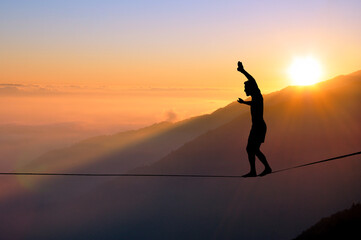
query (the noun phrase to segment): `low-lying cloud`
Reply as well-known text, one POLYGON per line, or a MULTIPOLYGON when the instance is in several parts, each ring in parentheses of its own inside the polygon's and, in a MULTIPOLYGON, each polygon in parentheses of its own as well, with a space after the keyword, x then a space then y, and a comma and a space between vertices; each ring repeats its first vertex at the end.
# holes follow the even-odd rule
POLYGON ((172 110, 170 110, 165 113, 166 117, 165 121, 172 122, 177 120, 178 119, 178 115, 172 110))

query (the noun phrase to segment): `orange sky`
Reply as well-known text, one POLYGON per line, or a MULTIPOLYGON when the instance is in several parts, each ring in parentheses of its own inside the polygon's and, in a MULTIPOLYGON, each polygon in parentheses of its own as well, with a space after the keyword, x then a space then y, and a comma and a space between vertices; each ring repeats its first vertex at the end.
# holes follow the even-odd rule
MULTIPOLYGON (((0 84, 38 84, 43 87, 68 86, 91 88, 104 87, 112 94, 112 89, 127 89, 151 88, 172 89, 214 89, 200 93, 185 91, 177 91, 176 96, 183 100, 176 101, 164 100, 168 96, 174 94, 174 91, 159 91, 156 97, 163 97, 163 100, 151 100, 160 104, 163 101, 170 103, 161 110, 158 105, 157 112, 178 111, 189 112, 183 117, 202 112, 208 112, 240 97, 245 97, 243 90, 244 77, 236 71, 237 60, 243 61, 246 69, 256 78, 263 93, 268 93, 285 87, 292 83, 286 72, 293 58, 312 55, 322 64, 325 80, 341 74, 347 74, 360 69, 361 55, 361 18, 359 12, 361 5, 360 1, 277 1, 226 1, 142 1, 138 0, 125 3, 121 1, 80 1, 52 1, 46 2, 30 1, 1 1, 0 6, 0 84), (201 95, 204 100, 197 102, 197 108, 180 103, 191 102, 193 95, 201 95), (219 102, 210 106, 203 103, 215 100, 219 102), (218 88, 223 94, 213 94, 218 88)), ((140 106, 134 107, 141 109, 141 104, 153 96, 148 93, 138 97, 140 106)), ((122 99, 118 101, 118 108, 122 108, 122 99)))

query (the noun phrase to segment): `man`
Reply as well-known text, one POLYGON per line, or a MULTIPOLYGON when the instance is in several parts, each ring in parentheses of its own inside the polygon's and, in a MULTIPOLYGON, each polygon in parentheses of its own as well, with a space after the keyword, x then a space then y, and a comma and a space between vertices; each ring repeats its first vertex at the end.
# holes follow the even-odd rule
POLYGON ((252 101, 245 101, 240 98, 238 100, 239 103, 249 105, 251 109, 252 125, 248 140, 247 148, 248 157, 250 165, 250 172, 242 177, 257 177, 256 171, 255 164, 255 155, 262 162, 265 167, 264 171, 258 176, 264 176, 272 172, 272 170, 267 161, 265 156, 260 150, 260 145, 264 142, 267 128, 265 122, 263 118, 263 98, 259 88, 255 80, 249 73, 245 71, 243 66, 241 62, 238 62, 238 66, 237 70, 242 73, 247 77, 248 81, 244 82, 246 95, 252 97, 252 101))

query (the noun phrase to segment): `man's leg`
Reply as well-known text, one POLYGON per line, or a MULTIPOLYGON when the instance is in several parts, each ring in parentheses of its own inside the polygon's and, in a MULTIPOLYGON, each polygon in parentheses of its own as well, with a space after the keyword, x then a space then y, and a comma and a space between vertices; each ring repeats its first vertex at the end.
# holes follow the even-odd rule
POLYGON ((257 154, 255 154, 265 167, 266 168, 270 169, 270 167, 264 154, 259 150, 255 153, 257 154))
POLYGON ((264 154, 260 151, 259 146, 258 149, 255 154, 265 167, 265 170, 259 175, 262 176, 266 175, 272 172, 272 170, 268 163, 268 162, 264 154))
POLYGON ((250 163, 250 171, 249 173, 242 176, 243 177, 255 177, 257 176, 256 172, 255 163, 255 157, 256 155, 253 144, 249 143, 248 144, 246 150, 247 150, 249 163, 250 163))

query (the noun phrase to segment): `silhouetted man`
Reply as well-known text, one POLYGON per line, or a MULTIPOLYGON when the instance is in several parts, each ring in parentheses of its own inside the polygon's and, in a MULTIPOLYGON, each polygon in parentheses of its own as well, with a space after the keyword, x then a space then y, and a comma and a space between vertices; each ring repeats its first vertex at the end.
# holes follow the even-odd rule
POLYGON ((252 123, 252 127, 249 135, 247 147, 247 151, 250 165, 250 172, 242 177, 257 177, 256 171, 255 164, 255 155, 262 162, 265 167, 264 171, 258 176, 263 176, 273 172, 267 161, 265 156, 260 150, 260 145, 264 142, 267 128, 265 122, 263 118, 263 98, 259 88, 255 80, 249 73, 245 71, 243 66, 241 62, 238 62, 238 66, 237 70, 242 73, 247 77, 248 81, 244 82, 245 90, 246 95, 252 97, 252 101, 245 101, 240 98, 239 97, 238 102, 243 104, 250 105, 251 111, 252 123))

